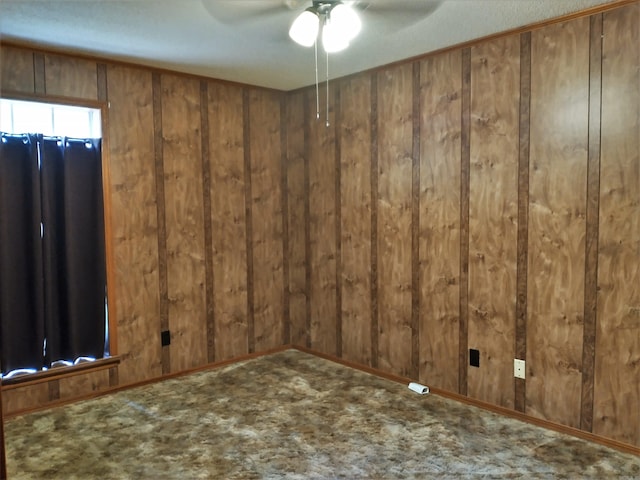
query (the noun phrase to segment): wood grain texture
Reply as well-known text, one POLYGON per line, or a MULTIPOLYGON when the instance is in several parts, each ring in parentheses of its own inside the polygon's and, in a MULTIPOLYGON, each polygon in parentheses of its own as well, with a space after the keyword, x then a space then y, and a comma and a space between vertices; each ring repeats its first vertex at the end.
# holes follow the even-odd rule
POLYGON ((640 288, 640 151, 640 30, 640 4, 636 3, 604 14, 603 29, 601 163, 600 190, 600 206, 597 317, 593 432, 640 447, 640 288))
POLYGON ((590 54, 589 95, 589 129, 586 214, 584 317, 582 363, 581 413, 580 424, 581 429, 591 432, 593 424, 593 407, 597 302, 597 275, 600 179, 600 153, 602 73, 602 15, 595 15, 590 18, 590 54))
POLYGON ((64 377, 59 380, 59 399, 62 400, 88 395, 92 393, 106 390, 110 387, 109 372, 108 368, 101 370, 71 377, 64 377))
POLYGON ((74 57, 46 54, 44 58, 45 76, 45 87, 47 95, 52 95, 88 99, 98 99, 97 84, 97 66, 95 61, 80 59, 74 57))
POLYGON ((421 151, 420 147, 421 137, 421 120, 420 111, 421 101, 420 88, 421 66, 420 62, 413 62, 412 67, 412 175, 411 198, 411 334, 411 363, 410 378, 418 379, 420 366, 419 362, 420 352, 420 287, 419 237, 420 233, 420 168, 421 164, 420 157, 421 151))
MULTIPOLYGON (((170 337, 167 259, 167 235, 166 230, 164 164, 164 144, 162 130, 162 75, 155 71, 152 75, 153 109, 154 162, 156 202, 158 257, 160 332, 169 332, 170 337)), ((171 345, 161 345, 161 359, 162 373, 167 374, 171 372, 171 345)))
POLYGON ((48 402, 54 402, 59 399, 60 399, 60 382, 58 379, 54 379, 47 382, 49 394, 48 402))
POLYGON ((104 102, 106 102, 108 98, 107 85, 107 65, 104 63, 98 63, 96 66, 96 82, 97 100, 104 102))
POLYGON ((160 343, 156 334, 160 331, 158 285, 158 258, 156 201, 154 167, 154 144, 152 90, 152 74, 148 71, 123 67, 109 66, 107 70, 109 101, 111 105, 109 120, 113 241, 118 292, 116 303, 119 318, 118 331, 119 337, 118 346, 122 361, 119 367, 119 380, 122 385, 144 380, 161 374, 160 343), (151 336, 149 332, 157 332, 151 336))
POLYGON ((339 131, 341 148, 340 165, 341 233, 342 307, 342 358, 365 365, 371 365, 371 317, 372 313, 370 293, 371 249, 371 117, 369 112, 371 101, 371 81, 364 75, 343 82, 340 86, 341 98, 340 108, 341 116, 339 131))
POLYGON ((480 350, 480 367, 468 369, 468 395, 487 402, 509 408, 514 406, 513 360, 515 353, 515 329, 517 249, 519 128, 520 60, 520 47, 519 36, 509 36, 478 45, 471 48, 471 99, 469 229, 469 310, 468 338, 469 347, 480 350))
POLYGON ((378 287, 378 195, 379 173, 378 114, 378 75, 375 73, 370 73, 370 79, 371 85, 370 89, 371 93, 370 119, 371 131, 370 137, 371 143, 371 162, 370 176, 371 182, 370 186, 371 198, 371 267, 370 282, 371 288, 370 292, 371 306, 371 367, 378 368, 379 348, 379 310, 378 287))
POLYGON ((45 60, 45 54, 41 52, 36 51, 33 55, 34 75, 34 92, 39 95, 46 95, 46 83, 45 60))
POLYGON ((49 390, 47 381, 43 383, 27 386, 21 388, 7 389, 2 389, 2 410, 5 417, 12 413, 39 407, 46 405, 49 401, 49 390))
POLYGON ((454 51, 425 59, 421 64, 421 79, 420 100, 421 104, 420 203, 419 257, 420 275, 420 336, 419 379, 431 386, 454 392, 458 392, 459 318, 460 225, 461 120, 462 59, 460 51, 454 51))
POLYGON ((245 234, 247 277, 247 331, 248 353, 255 353, 255 345, 254 299, 255 295, 254 283, 253 225, 253 212, 252 207, 253 203, 252 184, 252 164, 251 153, 252 149, 251 134, 251 117, 250 106, 251 102, 250 91, 248 88, 242 88, 243 139, 244 192, 245 202, 245 234))
POLYGON ((467 395, 468 389, 468 323, 469 253, 469 196, 470 174, 470 141, 471 119, 470 109, 471 97, 471 52, 469 48, 464 48, 461 53, 462 59, 461 121, 461 152, 460 175, 460 251, 459 255, 460 261, 459 281, 460 285, 459 292, 459 340, 458 344, 459 352, 458 359, 459 377, 458 394, 467 395))
POLYGON ((296 345, 306 346, 308 337, 306 308, 307 296, 306 280, 305 211, 305 166, 304 153, 305 149, 304 140, 304 93, 299 92, 288 97, 286 110, 287 134, 287 186, 288 208, 288 233, 289 291, 290 343, 296 345))
POLYGON ((213 243, 211 197, 211 174, 209 110, 209 96, 208 81, 200 80, 199 88, 200 92, 201 144, 203 218, 204 222, 204 253, 206 321, 207 362, 212 363, 216 360, 215 341, 215 334, 213 256, 212 248, 213 243))
MULTIPOLYGON (((336 193, 335 178, 335 118, 333 108, 329 113, 329 126, 325 124, 325 119, 306 119, 310 122, 309 135, 309 190, 310 254, 311 288, 310 294, 311 304, 311 347, 326 354, 336 354, 336 348, 336 214, 335 197, 336 193)), ((315 92, 308 91, 306 100, 310 105, 315 104, 315 92)), ((332 90, 329 105, 334 105, 335 99, 332 90)))
POLYGON ((247 262, 246 239, 244 154, 243 131, 243 93, 240 87, 210 82, 209 87, 209 138, 210 144, 212 244, 210 247, 213 253, 215 339, 216 360, 224 360, 248 353, 247 290, 247 262))
MULTIPOLYGON (((336 291, 336 317, 335 321, 336 337, 336 345, 335 349, 337 357, 342 355, 342 248, 342 224, 341 201, 341 137, 337 132, 337 127, 334 127, 334 135, 335 139, 334 144, 335 151, 334 158, 334 187, 335 195, 334 199, 335 217, 335 245, 336 251, 335 255, 336 267, 335 271, 336 291)), ((341 96, 340 83, 333 85, 334 97, 334 121, 336 126, 340 125, 342 121, 341 116, 341 96)))
POLYGON ((255 89, 249 95, 251 158, 251 202, 253 259, 255 351, 262 351, 282 345, 284 300, 283 295, 284 286, 283 257, 283 233, 281 195, 281 179, 280 98, 278 94, 255 89))
POLYGON ((35 93, 34 76, 34 55, 32 51, 25 49, 1 45, 0 48, 0 89, 4 92, 35 93))
POLYGON ((378 146, 379 150, 378 165, 378 252, 379 350, 378 367, 383 371, 405 376, 411 372, 412 341, 411 314, 412 303, 411 294, 411 260, 412 180, 413 126, 412 113, 413 72, 411 64, 398 67, 378 73, 378 146))
POLYGON ((117 366, 115 367, 109 368, 109 386, 112 387, 117 387, 119 384, 119 379, 118 368, 117 366))
MULTIPOLYGON (((530 120, 531 78, 531 35, 529 31, 520 35, 520 107, 519 130, 518 191, 518 216, 517 223, 518 227, 517 248, 517 284, 515 338, 515 359, 526 359, 527 291, 528 243, 528 215, 529 193, 530 120)), ((524 412, 526 408, 526 381, 522 379, 515 379, 514 396, 514 408, 520 412, 524 412)))
POLYGON ((167 262, 167 287, 169 328, 171 332, 171 372, 179 371, 207 364, 207 328, 204 251, 204 215, 202 185, 202 165, 200 99, 200 84, 198 80, 164 73, 161 80, 162 88, 162 126, 167 262))
POLYGON ((279 95, 280 110, 279 114, 280 152, 280 193, 282 232, 282 258, 283 264, 282 268, 283 296, 282 331, 281 343, 288 346, 291 342, 289 279, 289 270, 290 266, 289 257, 289 241, 288 186, 287 177, 288 173, 287 162, 287 120, 286 99, 285 95, 279 95))
POLYGON ((579 428, 584 300, 586 176, 587 172, 589 73, 589 18, 582 18, 567 23, 557 24, 532 32, 531 65, 530 187, 529 208, 529 252, 527 306, 528 312, 527 335, 527 414, 579 428))
POLYGON ((311 218, 310 194, 310 169, 309 160, 311 155, 310 106, 305 96, 302 100, 303 106, 303 149, 304 153, 303 166, 304 204, 304 231, 305 253, 305 290, 306 294, 305 315, 306 347, 311 347, 312 340, 311 335, 312 308, 311 301, 312 280, 311 269, 311 218))

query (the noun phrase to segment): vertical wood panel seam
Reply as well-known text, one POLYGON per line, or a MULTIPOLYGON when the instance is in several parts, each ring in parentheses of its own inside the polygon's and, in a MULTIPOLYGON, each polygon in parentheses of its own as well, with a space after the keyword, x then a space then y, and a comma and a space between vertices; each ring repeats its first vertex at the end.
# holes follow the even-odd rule
POLYGON ((107 67, 105 63, 97 63, 96 66, 97 97, 98 101, 107 101, 108 97, 107 76, 107 67))
MULTIPOLYGON (((96 63, 96 77, 97 99, 106 103, 106 113, 101 120, 102 134, 102 158, 103 184, 105 235, 105 246, 107 273, 107 289, 109 341, 108 347, 110 355, 116 355, 118 351, 118 336, 117 332, 118 320, 116 307, 115 266, 113 239, 111 181, 111 167, 110 148, 108 130, 108 117, 109 113, 107 67, 107 63, 96 63)), ((118 379, 117 374, 117 367, 113 367, 116 373, 113 377, 110 370, 110 382, 115 381, 116 383, 109 386, 117 386, 118 379)))
POLYGON ((48 382, 48 399, 50 402, 55 401, 60 399, 60 384, 59 380, 55 379, 48 382))
POLYGON ((34 72, 34 93, 46 95, 46 85, 45 58, 43 53, 37 52, 33 52, 34 72))
POLYGON ((288 151, 287 147, 288 139, 287 124, 286 97, 283 93, 280 99, 280 136, 281 166, 281 193, 282 215, 282 242, 283 274, 283 316, 282 320, 283 324, 281 343, 284 345, 291 343, 290 295, 289 260, 289 232, 288 223, 289 213, 288 190, 288 151))
POLYGON ((412 250, 411 257, 411 293, 412 297, 411 304, 411 327, 412 331, 411 358, 411 378, 419 379, 419 360, 420 324, 419 320, 420 310, 420 265, 419 242, 420 216, 420 138, 421 126, 420 103, 420 62, 413 62, 412 108, 412 197, 411 246, 412 250))
POLYGON ((379 348, 378 345, 378 277, 378 250, 377 239, 378 217, 378 115, 378 89, 377 72, 371 73, 371 113, 370 122, 371 134, 370 138, 371 146, 370 172, 371 200, 371 275, 370 279, 371 321, 371 366, 376 369, 378 365, 379 348))
POLYGON ((460 199, 461 206, 460 211, 460 249, 459 334, 459 393, 463 395, 467 394, 468 387, 467 383, 468 359, 468 301, 469 227, 470 150, 470 121, 471 53, 470 48, 464 48, 462 52, 462 65, 461 138, 461 166, 460 199))
POLYGON ((306 347, 311 348, 311 248, 310 244, 311 240, 310 209, 310 168, 309 164, 310 152, 310 112, 306 94, 303 100, 303 148, 304 154, 303 163, 304 185, 304 233, 305 255, 305 323, 306 347))
MULTIPOLYGON (((154 142, 154 154, 156 198, 157 228, 158 256, 160 330, 169 330, 168 305, 167 253, 164 178, 162 116, 162 97, 161 74, 153 72, 152 78, 153 112, 154 142)), ((162 358, 162 374, 170 374, 170 346, 161 346, 162 358)), ((160 340, 156 336, 156 341, 160 340)))
POLYGON ((341 117, 341 95, 340 86, 338 83, 335 87, 334 101, 335 105, 334 122, 335 154, 335 223, 336 273, 336 355, 342 358, 342 251, 342 231, 341 227, 342 223, 341 208, 341 137, 340 133, 341 117))
POLYGON ((250 116, 250 94, 248 88, 243 88, 243 137, 245 196, 245 217, 246 239, 247 277, 247 337, 248 353, 253 353, 255 349, 254 295, 254 274, 253 251, 252 207, 251 168, 250 116))
POLYGON ((585 257, 584 312, 582 366, 581 407, 580 429, 591 432, 593 427, 595 358, 596 325, 597 319, 597 285, 599 218, 600 170, 602 89, 602 52, 603 14, 590 17, 590 48, 589 99, 587 181, 585 257))
MULTIPOLYGON (((531 35, 529 31, 520 35, 520 94, 519 117, 519 148, 518 171, 517 267, 516 280, 516 314, 515 337, 515 358, 526 360, 527 289, 528 259, 528 215, 529 193, 530 120, 531 82, 531 35)), ((514 408, 518 411, 524 412, 526 407, 526 384, 525 380, 514 378, 514 408)))
POLYGON ((207 80, 200 80, 200 87, 201 142, 202 180, 203 195, 204 237, 205 289, 207 358, 208 363, 214 362, 216 358, 215 343, 215 313, 214 296, 215 282, 213 264, 213 253, 212 249, 213 243, 212 211, 211 200, 211 176, 210 153, 209 108, 209 99, 208 84, 207 80))
POLYGON ((115 387, 119 385, 119 381, 118 368, 117 366, 109 369, 109 387, 115 387))

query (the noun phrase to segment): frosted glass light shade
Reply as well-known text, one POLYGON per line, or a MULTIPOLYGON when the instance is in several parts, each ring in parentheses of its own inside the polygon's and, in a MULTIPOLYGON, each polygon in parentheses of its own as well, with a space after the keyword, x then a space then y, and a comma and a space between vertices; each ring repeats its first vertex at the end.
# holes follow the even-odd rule
POLYGON ((307 47, 313 46, 317 38, 320 24, 320 20, 317 14, 309 10, 304 10, 294 21, 290 28, 289 33, 290 38, 300 45, 307 47))
POLYGON ((349 40, 348 36, 344 34, 344 31, 340 30, 333 21, 327 18, 322 30, 322 41, 324 50, 328 53, 338 52, 345 49, 349 46, 349 40))
POLYGON ((349 42, 358 35, 362 26, 360 18, 352 8, 343 4, 338 4, 330 10, 330 19, 332 24, 347 40, 349 42))

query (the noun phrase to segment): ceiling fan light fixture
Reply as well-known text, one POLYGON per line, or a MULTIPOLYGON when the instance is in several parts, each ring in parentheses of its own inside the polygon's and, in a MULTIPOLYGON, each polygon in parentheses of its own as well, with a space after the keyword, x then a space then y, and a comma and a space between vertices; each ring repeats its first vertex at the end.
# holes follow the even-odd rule
POLYGON ((330 18, 326 18, 325 23, 322 29, 322 42, 324 50, 328 53, 333 53, 341 51, 345 49, 349 46, 349 36, 345 31, 340 29, 338 24, 334 23, 330 18))
POLYGON ((291 39, 302 46, 309 47, 313 46, 317 38, 320 25, 320 18, 314 10, 310 8, 301 13, 294 21, 289 30, 289 35, 291 39))
POLYGON ((329 14, 332 25, 345 37, 346 37, 348 42, 354 39, 360 31, 362 26, 361 20, 352 7, 339 3, 331 9, 329 14))

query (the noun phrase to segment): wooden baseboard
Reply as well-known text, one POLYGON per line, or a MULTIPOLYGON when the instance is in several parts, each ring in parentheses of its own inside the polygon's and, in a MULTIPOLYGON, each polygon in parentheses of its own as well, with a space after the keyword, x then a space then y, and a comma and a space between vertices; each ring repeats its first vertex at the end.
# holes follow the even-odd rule
MULTIPOLYGON (((106 389, 67 399, 51 401, 45 404, 4 413, 4 420, 9 419, 14 417, 65 405, 72 404, 77 402, 101 397, 110 394, 135 388, 203 371, 220 368, 224 366, 249 360, 291 349, 292 345, 285 345, 279 347, 259 352, 244 355, 221 361, 210 363, 202 366, 189 369, 174 373, 171 373, 134 383, 107 388, 106 389)), ((16 388, 27 386, 19 384, 11 387, 16 388)), ((6 390, 6 386, 1 389, 6 390)))
MULTIPOLYGON (((640 447, 582 430, 528 415, 524 413, 478 400, 456 393, 430 386, 430 393, 437 395, 518 420, 540 427, 576 437, 612 448, 627 453, 640 456, 640 447)), ((332 355, 319 352, 305 346, 293 345, 292 348, 327 360, 399 383, 406 384, 416 380, 405 377, 384 372, 366 365, 356 363, 332 355)))
MULTIPOLYGON (((8 413, 3 416, 6 419, 59 406, 65 405, 151 384, 166 380, 204 371, 220 368, 224 366, 281 352, 289 349, 293 349, 380 377, 397 383, 406 384, 414 380, 410 378, 388 373, 372 367, 343 359, 333 355, 327 354, 299 345, 284 345, 266 351, 253 353, 175 373, 168 374, 143 381, 111 388, 70 399, 51 402, 44 405, 8 413)), ((640 456, 640 448, 620 441, 528 415, 524 413, 478 400, 456 393, 430 386, 430 392, 434 394, 537 426, 576 437, 612 448, 627 453, 640 456)))

